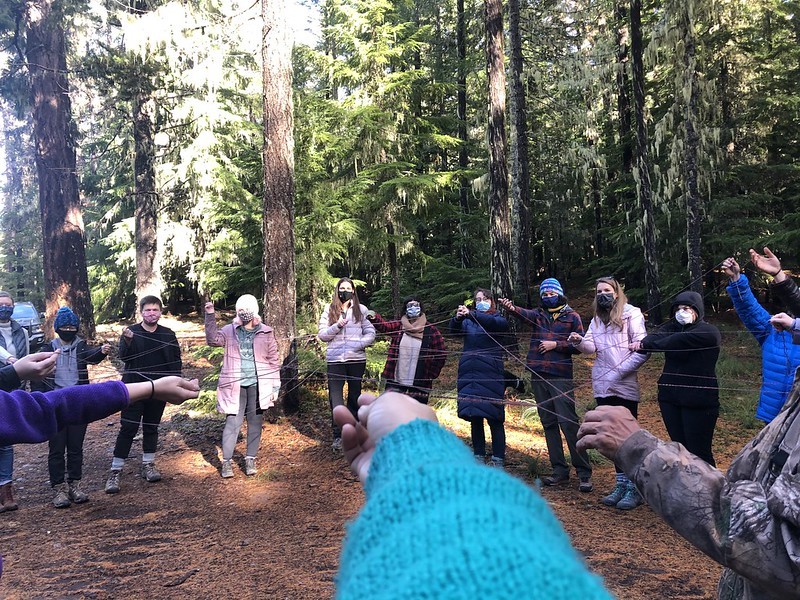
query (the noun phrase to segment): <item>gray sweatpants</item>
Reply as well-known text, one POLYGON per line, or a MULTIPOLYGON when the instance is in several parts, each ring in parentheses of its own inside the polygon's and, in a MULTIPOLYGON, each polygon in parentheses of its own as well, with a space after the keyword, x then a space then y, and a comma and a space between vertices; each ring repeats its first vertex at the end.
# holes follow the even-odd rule
POLYGON ((246 387, 241 387, 238 414, 226 414, 226 421, 223 432, 222 439, 223 460, 231 460, 234 452, 240 430, 246 416, 247 424, 247 445, 246 456, 256 457, 260 445, 263 416, 258 410, 258 385, 254 385, 246 387))
POLYGON ((570 453, 570 459, 580 479, 590 477, 592 472, 587 453, 578 451, 576 447, 579 425, 575 406, 573 381, 568 379, 543 378, 535 373, 532 376, 532 390, 536 399, 538 411, 544 432, 550 460, 554 476, 563 477, 569 475, 569 468, 566 462, 561 435, 562 431, 570 453))

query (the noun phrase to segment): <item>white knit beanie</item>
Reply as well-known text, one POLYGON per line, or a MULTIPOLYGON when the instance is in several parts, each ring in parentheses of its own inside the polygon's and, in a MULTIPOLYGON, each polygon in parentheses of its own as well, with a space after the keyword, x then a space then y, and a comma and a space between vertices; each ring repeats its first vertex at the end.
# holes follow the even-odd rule
POLYGON ((249 294, 246 294, 239 297, 236 303, 236 311, 243 310, 241 309, 251 312, 255 315, 259 314, 258 300, 254 296, 249 294))

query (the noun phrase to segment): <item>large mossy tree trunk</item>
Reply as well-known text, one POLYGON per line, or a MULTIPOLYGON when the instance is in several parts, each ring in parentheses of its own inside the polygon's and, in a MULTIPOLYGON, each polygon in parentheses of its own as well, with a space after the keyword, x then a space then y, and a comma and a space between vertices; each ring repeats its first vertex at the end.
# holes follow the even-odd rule
POLYGON ((287 20, 288 7, 286 0, 261 0, 263 27, 262 49, 263 65, 264 137, 263 159, 264 177, 263 227, 264 243, 263 271, 264 283, 264 313, 268 324, 274 329, 281 361, 282 403, 286 412, 296 412, 299 408, 298 368, 295 335, 296 331, 296 277, 294 235, 294 149, 292 83, 292 51, 293 41, 287 20))
POLYGON ((651 323, 658 324, 662 321, 661 306, 661 298, 659 288, 659 269, 656 248, 656 232, 651 179, 648 134, 645 118, 645 102, 643 56, 643 41, 641 19, 641 0, 632 0, 630 13, 631 25, 631 40, 632 72, 636 137, 636 160, 638 175, 638 195, 642 216, 643 230, 642 234, 645 268, 645 283, 647 290, 648 316, 651 323))
POLYGON ((30 69, 31 97, 36 148, 35 157, 39 188, 39 204, 42 227, 43 261, 46 319, 46 326, 51 335, 55 314, 60 306, 69 305, 81 319, 83 333, 89 337, 94 337, 95 327, 92 303, 89 288, 85 252, 85 238, 76 167, 76 149, 72 135, 73 129, 67 72, 63 17, 59 4, 53 0, 33 0, 27 4, 25 57, 30 69))

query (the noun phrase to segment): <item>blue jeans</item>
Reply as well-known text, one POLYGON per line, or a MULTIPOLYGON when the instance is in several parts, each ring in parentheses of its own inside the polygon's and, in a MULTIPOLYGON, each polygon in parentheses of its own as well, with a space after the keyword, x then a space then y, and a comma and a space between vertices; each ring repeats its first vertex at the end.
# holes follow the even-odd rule
POLYGON ((12 481, 13 469, 13 446, 4 446, 0 448, 0 486, 11 481, 12 481))

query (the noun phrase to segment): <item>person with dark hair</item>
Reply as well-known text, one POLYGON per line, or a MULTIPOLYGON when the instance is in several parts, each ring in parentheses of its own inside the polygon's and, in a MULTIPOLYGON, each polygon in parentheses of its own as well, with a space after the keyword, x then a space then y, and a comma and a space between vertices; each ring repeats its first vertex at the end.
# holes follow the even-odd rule
POLYGON ((449 325, 452 333, 463 337, 464 348, 459 363, 457 380, 458 396, 458 417, 471 423, 471 437, 475 458, 481 462, 485 461, 486 445, 485 441, 484 418, 488 423, 491 434, 492 451, 491 466, 504 467, 506 446, 504 423, 505 418, 504 397, 506 384, 504 364, 505 352, 501 341, 509 328, 507 319, 497 311, 492 293, 488 289, 478 288, 473 295, 474 310, 460 304, 449 325))
MULTIPOLYGON (((12 318, 15 304, 13 299, 8 292, 0 291, 0 363, 10 365, 28 354, 30 350, 28 331, 12 318)), ((0 445, 0 512, 12 511, 19 508, 13 496, 13 465, 14 455, 12 445, 0 445)))
MULTIPOLYGON (((366 348, 374 343, 376 334, 373 324, 366 318, 368 310, 366 306, 360 304, 354 283, 350 278, 344 277, 337 282, 331 302, 325 306, 318 324, 318 340, 327 343, 326 355, 329 403, 332 411, 333 407, 344 404, 344 386, 346 382, 348 387, 346 404, 353 414, 357 414, 358 406, 357 402, 361 392, 362 381, 366 368, 366 348)), ((338 451, 342 449, 341 431, 331 415, 333 435, 333 450, 338 451)))
POLYGON ((704 306, 702 297, 698 292, 686 291, 676 295, 671 307, 674 317, 657 331, 630 345, 632 350, 646 353, 663 352, 665 357, 664 368, 658 382, 658 401, 664 423, 671 440, 683 444, 689 451, 714 466, 715 462, 712 450, 712 440, 719 413, 719 394, 716 366, 720 351, 721 335, 716 327, 704 321, 704 306))
MULTIPOLYGON (((729 278, 729 283, 726 289, 738 316, 751 334, 755 337, 762 351, 762 384, 755 417, 766 423, 771 422, 779 412, 791 390, 795 370, 800 364, 800 346, 793 344, 793 335, 790 327, 773 327, 771 314, 759 304, 750 287, 747 276, 741 272, 739 264, 732 256, 724 260, 721 265, 724 272, 729 278)), ((765 247, 770 259, 777 263, 776 272, 766 267, 774 278, 773 291, 781 299, 783 290, 791 290, 785 282, 787 278, 780 267, 780 260, 765 247)))
MULTIPOLYGON (((139 303, 142 321, 123 330, 119 346, 119 358, 126 363, 122 378, 123 383, 148 382, 170 375, 180 375, 182 371, 181 351, 175 333, 170 329, 158 324, 162 311, 162 302, 157 296, 144 296, 139 303)), ((161 475, 155 466, 155 453, 157 448, 159 427, 166 403, 153 398, 126 408, 120 414, 120 429, 115 446, 110 470, 105 489, 109 495, 120 492, 121 472, 141 423, 143 433, 141 477, 150 483, 161 481, 161 475)))
MULTIPOLYGON (((640 398, 640 390, 637 374, 639 368, 649 356, 632 351, 629 345, 641 341, 647 334, 644 317, 641 310, 627 303, 627 298, 621 284, 614 277, 603 277, 596 280, 593 306, 594 314, 585 336, 575 333, 570 334, 568 340, 582 353, 597 355, 592 367, 592 380, 593 394, 598 406, 609 405, 626 407, 636 419, 640 398)), ((635 487, 619 466, 615 464, 616 474, 616 484, 612 491, 600 500, 605 506, 614 506, 621 510, 630 510, 639 505, 639 497, 635 487)))
MULTIPOLYGON (((57 432, 74 425, 80 425, 101 419, 142 402, 155 400, 176 404, 180 404, 199 395, 199 385, 197 379, 189 381, 173 376, 157 380, 125 384, 115 381, 63 388, 43 393, 39 392, 29 393, 19 390, 9 393, 0 390, 0 444, 39 443, 53 437, 57 432)), ((39 353, 19 360, 12 366, 0 369, 0 382, 24 379, 39 379, 49 375, 54 371, 60 351, 50 353, 39 353), (16 373, 10 373, 8 369, 14 369, 16 373)), ((2 575, 2 559, 0 559, 0 578, 2 575)))
POLYGON ((217 327, 213 301, 205 304, 205 330, 206 340, 209 345, 223 347, 225 351, 217 388, 217 410, 227 416, 222 436, 222 454, 221 477, 226 478, 233 477, 232 459, 243 421, 247 419, 247 442, 245 458, 245 474, 250 477, 258 473, 255 463, 261 440, 263 411, 276 404, 280 388, 280 365, 277 344, 273 329, 260 319, 257 299, 252 295, 246 294, 239 297, 236 303, 236 316, 231 323, 221 328, 217 327))
POLYGON ((443 337, 435 325, 428 322, 423 305, 417 296, 411 296, 404 301, 401 318, 393 320, 386 320, 378 313, 368 313, 367 318, 371 320, 377 332, 390 335, 390 343, 385 367, 382 376, 386 381, 386 390, 395 390, 406 394, 427 405, 433 382, 443 368, 447 355, 443 337))
MULTIPOLYGON (((88 345, 78 334, 80 323, 78 316, 69 307, 60 307, 54 321, 54 331, 58 337, 42 345, 41 352, 59 351, 54 375, 38 383, 32 383, 32 390, 41 392, 89 384, 88 364, 98 364, 107 356, 111 348, 109 344, 94 346, 88 345)), ((87 428, 86 423, 66 426, 49 439, 48 467, 51 487, 55 490, 53 505, 57 508, 68 508, 72 503, 79 504, 89 500, 88 495, 81 487, 83 460, 83 444, 87 428)))
POLYGON ((537 409, 545 436, 552 473, 541 480, 545 486, 559 485, 569 481, 569 470, 563 449, 562 434, 568 446, 571 462, 579 478, 579 491, 587 493, 594 489, 591 480, 592 470, 587 453, 576 450, 577 434, 579 423, 575 405, 572 356, 579 352, 567 341, 570 334, 583 334, 583 327, 580 315, 569 306, 563 288, 556 278, 548 278, 541 282, 539 291, 541 307, 528 309, 515 306, 510 299, 500 298, 499 302, 510 314, 529 323, 532 328, 530 346, 527 356, 527 368, 532 374, 531 385, 536 401, 537 409))

